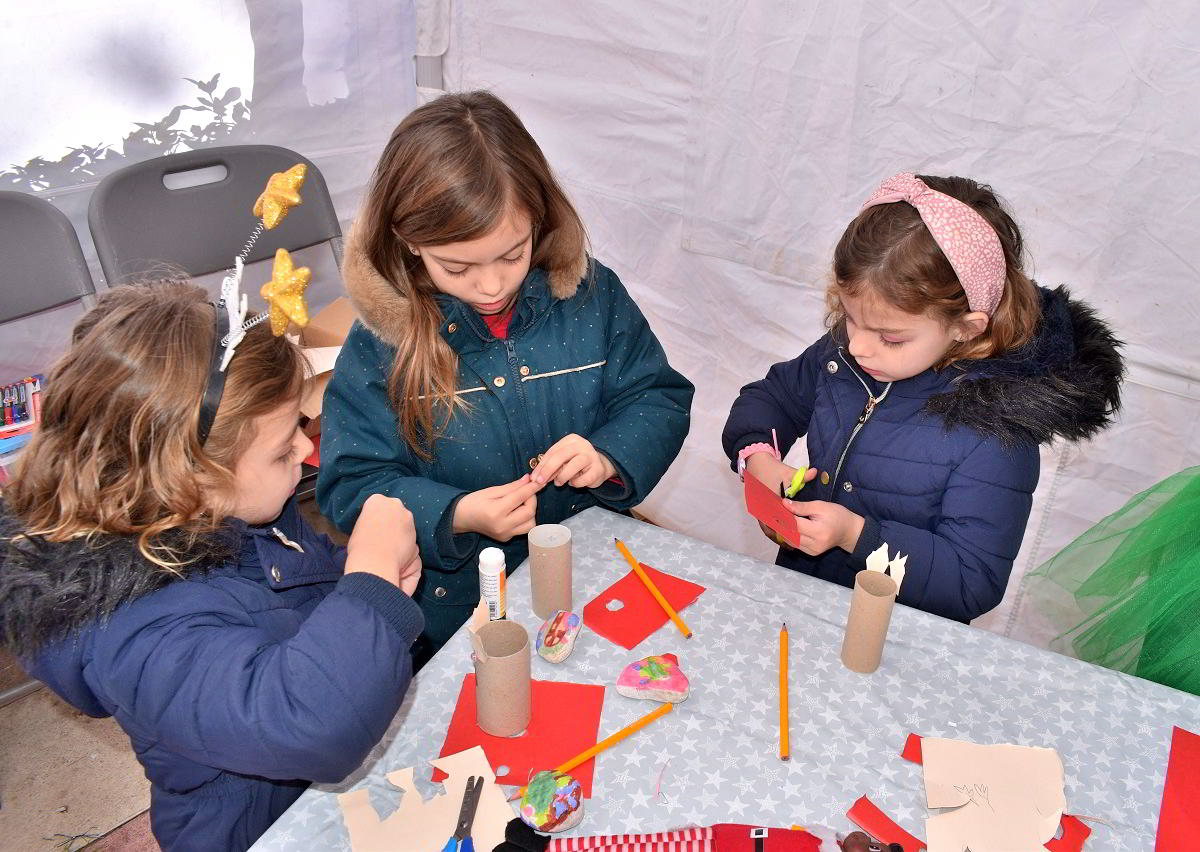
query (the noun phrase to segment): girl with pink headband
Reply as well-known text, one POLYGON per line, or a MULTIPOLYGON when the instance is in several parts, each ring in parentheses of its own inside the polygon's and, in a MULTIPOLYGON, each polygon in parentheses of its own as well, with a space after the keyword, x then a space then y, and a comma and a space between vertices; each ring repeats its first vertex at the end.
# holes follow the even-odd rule
POLYGON ((777 564, 849 586, 871 553, 886 545, 889 558, 908 557, 898 601, 963 622, 973 619, 1000 603, 1022 539, 1039 475, 1039 446, 1058 437, 1078 441, 1107 426, 1118 407, 1123 365, 1109 327, 1063 288, 1038 287, 1023 271, 1023 241, 1016 224, 989 187, 961 177, 942 178, 901 173, 885 181, 867 199, 836 245, 827 297, 829 332, 793 360, 773 365, 765 378, 744 387, 734 404, 721 439, 735 469, 796 495, 785 503, 795 515, 801 548, 780 547, 777 564), (801 473, 781 459, 801 436, 806 437, 809 467, 801 473))

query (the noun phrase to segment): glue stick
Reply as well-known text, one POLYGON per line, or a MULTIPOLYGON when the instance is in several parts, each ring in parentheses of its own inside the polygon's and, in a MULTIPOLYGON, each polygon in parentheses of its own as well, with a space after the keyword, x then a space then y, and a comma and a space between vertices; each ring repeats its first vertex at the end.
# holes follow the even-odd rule
POLYGON ((504 619, 506 615, 506 570, 504 553, 500 548, 488 547, 480 551, 478 568, 481 598, 486 601, 490 620, 504 619))

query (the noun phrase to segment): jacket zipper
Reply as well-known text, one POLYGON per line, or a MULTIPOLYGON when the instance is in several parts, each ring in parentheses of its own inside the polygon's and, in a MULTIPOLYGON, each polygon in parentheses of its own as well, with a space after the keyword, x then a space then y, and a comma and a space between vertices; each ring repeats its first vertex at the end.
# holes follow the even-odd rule
POLYGON ((888 382, 882 393, 877 398, 873 395, 868 385, 846 360, 843 355, 842 350, 839 346, 838 356, 850 371, 860 382, 867 394, 867 403, 857 420, 856 424, 849 436, 838 461, 832 481, 833 494, 836 495, 839 482, 840 473, 852 443, 872 415, 878 404, 882 403, 888 394, 893 382, 888 382))

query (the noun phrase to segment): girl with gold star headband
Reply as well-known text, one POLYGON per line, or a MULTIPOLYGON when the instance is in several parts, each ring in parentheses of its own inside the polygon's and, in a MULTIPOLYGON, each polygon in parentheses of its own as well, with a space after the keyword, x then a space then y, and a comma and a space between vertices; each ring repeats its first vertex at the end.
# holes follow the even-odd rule
MULTIPOLYGON (((41 423, 0 500, 0 646, 19 657, 25 669, 73 706, 93 717, 112 716, 126 733, 151 785, 151 826, 161 849, 246 850, 312 781, 333 781, 352 772, 381 738, 400 707, 413 671, 409 649, 425 624, 412 596, 422 573, 412 516, 398 499, 378 494, 366 501, 345 549, 311 529, 293 493, 313 445, 298 424, 306 368, 299 347, 282 333, 290 322, 305 323, 303 290, 309 276, 281 252, 264 293, 270 309, 248 320, 239 284, 245 255, 239 257, 215 309, 203 287, 183 280, 109 288, 74 328, 70 349, 49 373, 41 423)), ((265 228, 275 203, 269 192, 262 205, 265 228)))

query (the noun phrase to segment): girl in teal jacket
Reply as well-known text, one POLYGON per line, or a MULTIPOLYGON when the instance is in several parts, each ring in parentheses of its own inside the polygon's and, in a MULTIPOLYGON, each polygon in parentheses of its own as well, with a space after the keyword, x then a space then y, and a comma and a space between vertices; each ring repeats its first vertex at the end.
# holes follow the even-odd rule
POLYGON ((377 492, 400 498, 413 514, 426 573, 415 597, 425 614, 426 630, 413 650, 420 665, 462 625, 479 598, 477 556, 484 546, 502 547, 510 571, 528 555, 525 535, 535 524, 559 522, 593 505, 624 511, 643 500, 675 458, 687 433, 693 385, 668 365, 663 349, 616 275, 587 256, 585 229, 533 140, 510 108, 488 93, 448 94, 412 112, 395 130, 378 165, 361 215, 348 237, 342 274, 360 318, 345 341, 323 403, 322 460, 316 495, 323 512, 342 528, 350 530, 366 497, 377 492))

